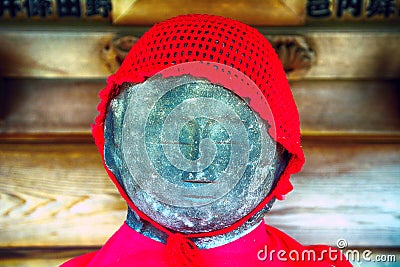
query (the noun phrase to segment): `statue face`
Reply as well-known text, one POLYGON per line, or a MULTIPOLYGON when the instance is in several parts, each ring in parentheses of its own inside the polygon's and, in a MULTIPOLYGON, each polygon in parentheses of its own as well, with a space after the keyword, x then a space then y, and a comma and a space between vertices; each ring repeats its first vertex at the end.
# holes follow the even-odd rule
POLYGON ((105 140, 105 158, 107 166, 115 175, 135 205, 153 220, 170 229, 184 233, 193 233, 209 231, 225 228, 247 215, 262 201, 271 190, 276 180, 280 175, 284 160, 284 152, 269 135, 268 131, 271 126, 254 111, 244 99, 225 87, 212 83, 206 79, 185 75, 166 77, 159 73, 141 84, 127 86, 111 103, 106 117, 105 140))

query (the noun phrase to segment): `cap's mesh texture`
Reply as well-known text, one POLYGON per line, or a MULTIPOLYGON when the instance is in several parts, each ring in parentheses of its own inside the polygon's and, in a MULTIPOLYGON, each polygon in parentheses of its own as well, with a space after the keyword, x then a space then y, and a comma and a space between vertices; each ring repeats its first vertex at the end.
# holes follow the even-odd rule
POLYGON ((300 130, 298 113, 285 73, 276 53, 265 37, 255 29, 237 21, 216 16, 204 15, 185 15, 173 18, 157 24, 144 34, 132 48, 116 74, 109 77, 107 86, 100 94, 102 101, 98 108, 100 113, 93 128, 93 134, 97 145, 102 154, 104 145, 104 122, 107 106, 110 100, 117 95, 121 84, 125 82, 141 82, 163 69, 175 64, 194 61, 208 61, 222 63, 237 69, 252 79, 265 96, 269 104, 275 120, 276 130, 276 141, 283 145, 292 155, 291 159, 276 188, 271 194, 280 199, 292 189, 289 179, 289 175, 300 170, 304 162, 304 156, 300 144, 300 130))

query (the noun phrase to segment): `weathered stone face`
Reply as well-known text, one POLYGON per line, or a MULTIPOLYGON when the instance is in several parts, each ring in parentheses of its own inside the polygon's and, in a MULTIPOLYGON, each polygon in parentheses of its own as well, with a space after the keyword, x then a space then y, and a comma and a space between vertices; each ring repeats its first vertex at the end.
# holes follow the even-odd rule
POLYGON ((135 205, 153 220, 170 229, 184 233, 206 232, 227 227, 250 213, 266 196, 271 190, 285 165, 284 152, 268 134, 269 125, 254 112, 245 100, 226 88, 189 75, 165 78, 160 75, 156 75, 141 84, 127 86, 111 103, 107 114, 105 134, 105 158, 107 166, 115 175, 135 205))

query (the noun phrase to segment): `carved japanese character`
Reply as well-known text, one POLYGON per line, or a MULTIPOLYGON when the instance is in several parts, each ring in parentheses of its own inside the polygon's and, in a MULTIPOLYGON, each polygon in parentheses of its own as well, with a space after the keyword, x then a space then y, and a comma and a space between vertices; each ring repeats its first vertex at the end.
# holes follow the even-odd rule
POLYGON ((28 17, 32 17, 36 16, 45 17, 52 14, 52 1, 50 0, 26 0, 24 1, 23 2, 23 6, 25 9, 28 17))
POLYGON ((109 0, 87 0, 86 3, 86 15, 89 16, 100 15, 103 17, 108 17, 109 13, 112 9, 111 1, 109 0))
POLYGON ((63 17, 71 16, 76 17, 80 17, 81 15, 81 10, 80 1, 78 0, 57 0, 57 12, 58 16, 63 17))
POLYGON ((362 12, 363 2, 362 0, 338 0, 337 3, 337 17, 342 17, 345 10, 346 11, 350 12, 354 17, 358 17, 360 16, 362 12))
POLYGON ((17 13, 21 11, 21 7, 18 0, 3 0, 5 1, 0 1, 0 16, 3 16, 6 11, 8 11, 8 12, 11 17, 15 17, 17 13))
POLYGON ((308 16, 313 17, 327 17, 331 15, 330 5, 330 1, 328 0, 308 0, 307 5, 307 12, 308 16))
POLYGON ((395 0, 370 0, 368 5, 367 8, 367 17, 371 17, 377 15, 382 15, 386 18, 395 13, 395 0))

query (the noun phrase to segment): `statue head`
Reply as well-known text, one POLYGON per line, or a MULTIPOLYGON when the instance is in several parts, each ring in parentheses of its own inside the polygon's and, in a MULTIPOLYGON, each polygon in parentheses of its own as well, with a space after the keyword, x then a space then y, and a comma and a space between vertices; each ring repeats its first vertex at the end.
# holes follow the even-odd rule
POLYGON ((133 47, 117 73, 109 78, 108 85, 103 91, 94 133, 96 143, 103 154, 106 167, 110 175, 129 205, 128 223, 135 229, 150 237, 161 240, 170 232, 178 232, 198 239, 198 245, 205 247, 221 244, 241 235, 259 223, 275 201, 291 190, 289 176, 300 169, 304 161, 300 143, 299 123, 298 114, 282 67, 276 54, 266 39, 256 30, 239 22, 220 17, 204 15, 189 15, 174 18, 158 24, 151 28, 133 47), (225 234, 220 240, 205 241, 201 237, 210 237, 225 234))

